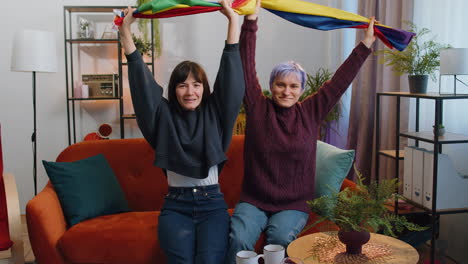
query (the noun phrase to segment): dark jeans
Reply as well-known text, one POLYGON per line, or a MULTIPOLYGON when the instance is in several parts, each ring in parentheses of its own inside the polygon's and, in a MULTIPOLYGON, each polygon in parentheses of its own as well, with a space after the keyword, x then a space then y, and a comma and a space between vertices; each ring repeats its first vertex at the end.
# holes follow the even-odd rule
POLYGON ((228 241, 229 225, 229 216, 223 194, 220 192, 219 185, 208 185, 210 186, 190 187, 170 187, 164 203, 163 208, 159 217, 158 230, 158 235, 161 247, 167 256, 169 264, 219 264, 224 262, 225 255, 228 241))

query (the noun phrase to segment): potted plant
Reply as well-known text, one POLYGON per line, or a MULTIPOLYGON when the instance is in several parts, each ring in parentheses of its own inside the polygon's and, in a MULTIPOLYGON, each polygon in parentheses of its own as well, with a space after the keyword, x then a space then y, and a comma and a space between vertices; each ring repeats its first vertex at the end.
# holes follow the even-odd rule
POLYGON ((363 178, 359 171, 355 168, 357 176, 357 183, 355 188, 347 188, 330 196, 323 196, 307 202, 312 212, 316 213, 320 217, 317 221, 304 229, 303 232, 323 221, 328 220, 336 224, 339 228, 338 237, 346 246, 346 253, 353 254, 361 254, 362 245, 368 242, 370 237, 370 232, 376 232, 380 231, 387 235, 396 237, 395 231, 400 232, 406 228, 411 231, 421 231, 427 229, 407 221, 405 217, 397 215, 391 212, 385 205, 389 199, 403 198, 395 193, 397 189, 398 185, 397 179, 379 181, 379 183, 373 182, 368 186, 363 184, 363 178))
POLYGON ((436 77, 435 72, 438 68, 440 64, 440 51, 452 47, 449 45, 437 43, 433 38, 428 39, 427 35, 432 32, 426 28, 419 29, 414 23, 408 21, 404 23, 409 24, 409 31, 413 32, 416 34, 413 39, 404 51, 385 49, 379 50, 375 53, 382 56, 379 62, 391 67, 393 71, 399 75, 408 74, 410 93, 426 93, 427 89, 428 76, 430 76, 433 81, 436 81, 436 77))
POLYGON ((433 131, 435 137, 436 133, 438 136, 443 136, 445 133, 445 129, 444 125, 441 124, 433 126, 433 131))

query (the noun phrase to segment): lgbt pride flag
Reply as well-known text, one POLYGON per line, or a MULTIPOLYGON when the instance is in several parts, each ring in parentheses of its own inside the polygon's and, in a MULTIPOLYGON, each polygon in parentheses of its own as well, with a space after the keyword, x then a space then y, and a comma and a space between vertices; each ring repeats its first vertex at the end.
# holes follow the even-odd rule
MULTIPOLYGON (((338 9, 299 0, 261 0, 261 7, 274 14, 293 23, 310 28, 321 30, 331 30, 343 28, 367 28, 369 22, 368 18, 338 9)), ((220 3, 201 0, 154 0, 140 6, 133 15, 138 18, 164 18, 211 12, 222 9, 220 3)), ((377 37, 390 48, 395 48, 401 51, 405 49, 415 34, 411 32, 393 28, 380 24, 376 24, 374 30, 377 37)), ((232 5, 233 9, 240 15, 252 14, 255 10, 256 0, 235 0, 232 5)), ((120 25, 123 18, 116 18, 115 24, 120 25)))

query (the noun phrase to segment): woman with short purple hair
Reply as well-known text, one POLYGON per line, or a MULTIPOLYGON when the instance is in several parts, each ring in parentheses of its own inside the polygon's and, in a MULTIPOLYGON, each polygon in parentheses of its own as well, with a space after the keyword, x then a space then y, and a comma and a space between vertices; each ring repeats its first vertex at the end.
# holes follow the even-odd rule
POLYGON ((240 49, 246 87, 244 102, 246 113, 246 123, 244 161, 244 179, 240 200, 231 219, 230 244, 225 263, 235 263, 235 254, 241 250, 252 250, 262 231, 266 233, 266 243, 286 246, 295 239, 307 222, 309 210, 305 201, 314 199, 315 165, 318 128, 330 110, 334 107, 348 87, 371 52, 370 48, 375 40, 373 26, 376 18, 371 19, 364 38, 336 72, 330 81, 326 82, 318 91, 301 102, 297 102, 303 93, 307 75, 300 65, 294 62, 288 62, 277 65, 271 73, 270 81, 271 99, 264 96, 256 74, 255 62, 256 37, 259 2, 257 1, 257 12, 244 18, 240 39, 240 49))
POLYGON ((304 92, 307 75, 305 71, 300 64, 297 63, 293 61, 287 61, 289 62, 284 62, 279 64, 275 66, 271 72, 270 77, 269 84, 271 89, 276 78, 283 78, 290 74, 295 74, 298 81, 299 80, 301 84, 301 90, 304 92))

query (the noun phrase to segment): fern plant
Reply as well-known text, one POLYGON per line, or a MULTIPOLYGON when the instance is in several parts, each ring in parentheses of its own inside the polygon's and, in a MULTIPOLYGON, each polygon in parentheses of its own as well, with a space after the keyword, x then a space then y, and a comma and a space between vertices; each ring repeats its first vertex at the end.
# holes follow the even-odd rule
POLYGON ((391 50, 386 48, 381 50, 376 51, 376 55, 382 55, 379 61, 381 63, 391 67, 393 71, 400 75, 406 74, 413 75, 429 75, 433 81, 436 81, 436 77, 435 72, 438 68, 440 64, 440 51, 452 47, 449 45, 443 44, 436 42, 434 37, 428 40, 425 40, 431 32, 429 29, 425 28, 420 29, 413 23, 409 21, 404 22, 409 26, 409 31, 416 34, 413 39, 404 51, 399 51, 395 49, 391 50))
POLYGON ((356 187, 352 189, 348 188, 331 196, 323 196, 307 202, 312 211, 321 217, 314 223, 304 229, 303 232, 323 221, 328 220, 334 222, 342 231, 366 231, 373 232, 382 231, 386 235, 397 237, 395 232, 399 233, 406 229, 413 231, 420 231, 428 229, 407 221, 405 217, 393 214, 385 206, 386 201, 394 196, 398 186, 397 179, 387 180, 381 180, 379 183, 373 182, 368 186, 364 185, 363 181, 364 179, 361 173, 355 168, 357 179, 356 187))

